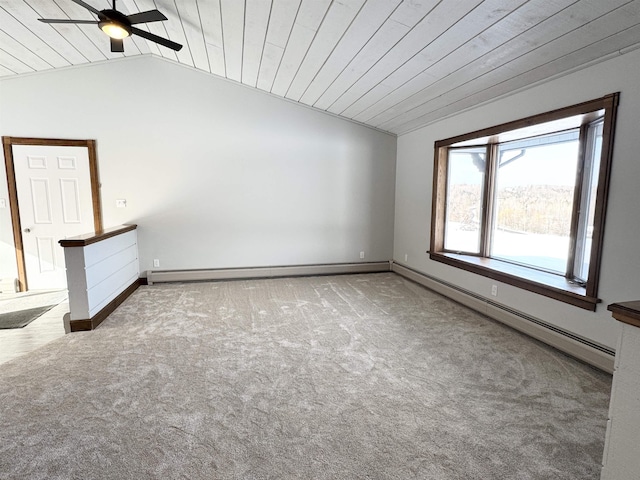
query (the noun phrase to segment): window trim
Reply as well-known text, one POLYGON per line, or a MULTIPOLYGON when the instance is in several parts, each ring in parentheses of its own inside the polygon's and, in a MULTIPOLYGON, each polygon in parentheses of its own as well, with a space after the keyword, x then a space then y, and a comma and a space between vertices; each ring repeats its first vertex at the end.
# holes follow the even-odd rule
MULTIPOLYGON (((461 135, 438 141, 434 143, 434 157, 431 234, 429 254, 430 259, 567 303, 582 308, 593 311, 601 300, 597 298, 608 194, 617 108, 620 94, 617 92, 600 98, 461 135), (590 259, 588 279, 586 286, 577 285, 565 277, 509 263, 501 260, 473 255, 453 253, 444 249, 446 209, 448 147, 475 139, 490 138, 486 148, 497 148, 492 138, 503 133, 578 115, 585 115, 581 128, 593 122, 594 118, 590 114, 604 109, 604 118, 600 164, 596 197, 594 226, 590 259)), ((576 234, 576 228, 572 225, 572 245, 576 234)), ((491 213, 483 211, 483 217, 491 213)), ((480 240, 484 244, 486 237, 480 240)))

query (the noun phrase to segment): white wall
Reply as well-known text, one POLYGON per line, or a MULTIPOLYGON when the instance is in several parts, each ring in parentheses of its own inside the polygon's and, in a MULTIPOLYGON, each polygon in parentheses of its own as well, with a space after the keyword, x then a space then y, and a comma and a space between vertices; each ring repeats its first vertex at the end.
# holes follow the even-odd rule
MULTIPOLYGON (((4 199, 5 203, 5 207, 0 209, 0 280, 13 279, 17 278, 17 267, 15 261, 15 253, 13 241, 13 236, 8 197, 8 189, 6 181, 6 176, 4 162, 4 158, 0 170, 0 199, 4 199)), ((1 107, 0 108, 0 116, 2 114, 1 107)))
MULTIPOLYGON (((359 251, 366 251, 365 261, 389 260, 392 256, 396 138, 159 58, 148 56, 0 80, 0 134, 14 136, 97 139, 105 227, 134 222, 139 224, 140 269, 152 269, 152 259, 160 259, 162 269, 234 267, 360 262, 359 251), (127 208, 116 209, 116 199, 127 199, 127 208)), ((0 211, 2 267, 0 277, 15 266, 8 209, 0 211)), ((0 198, 7 198, 4 168, 0 178, 0 198)))
POLYGON ((640 429, 640 394, 640 334, 640 330, 637 326, 621 322, 621 334, 616 352, 615 369, 612 386, 611 399, 603 459, 603 467, 601 480, 630 480, 637 479, 640 468, 640 457, 638 453, 638 433, 640 429))
POLYGON ((640 299, 640 257, 638 240, 640 236, 640 139, 638 127, 640 123, 640 49, 627 54, 440 121, 398 138, 395 221, 394 260, 439 279, 455 284, 483 296, 490 297, 491 286, 495 281, 429 260, 427 252, 430 241, 431 204, 434 142, 446 138, 596 98, 617 91, 621 92, 615 143, 599 293, 602 302, 594 313, 499 283, 498 302, 615 349, 618 327, 605 308, 609 303, 640 299))

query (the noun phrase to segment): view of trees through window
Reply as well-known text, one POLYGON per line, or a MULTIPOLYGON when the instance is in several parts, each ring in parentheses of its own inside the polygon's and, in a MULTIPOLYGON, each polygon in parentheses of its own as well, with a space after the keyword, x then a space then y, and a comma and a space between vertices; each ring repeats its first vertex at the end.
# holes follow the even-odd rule
POLYGON ((603 243, 608 186, 613 148, 613 138, 619 94, 615 93, 600 98, 445 139, 435 142, 430 249, 429 259, 594 311, 598 302, 597 293, 603 243))
POLYGON ((566 270, 570 252, 575 196, 579 170, 579 144, 580 128, 516 141, 497 144, 495 168, 489 170, 486 165, 487 147, 452 148, 449 152, 445 238, 445 246, 447 250, 479 254, 481 246, 481 228, 485 179, 488 171, 493 171, 490 232, 486 239, 491 257, 563 274, 566 270))
POLYGON ((485 164, 484 166, 486 148, 461 149, 451 150, 449 157, 448 186, 447 194, 445 247, 449 250, 473 253, 479 253, 480 245, 480 225, 482 214, 482 196, 484 184, 485 164))

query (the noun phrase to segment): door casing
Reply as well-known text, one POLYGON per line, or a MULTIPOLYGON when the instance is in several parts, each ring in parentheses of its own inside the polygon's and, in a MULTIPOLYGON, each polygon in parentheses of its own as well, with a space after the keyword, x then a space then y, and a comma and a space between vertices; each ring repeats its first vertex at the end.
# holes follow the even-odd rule
POLYGON ((91 192, 94 222, 94 229, 96 234, 102 233, 103 229, 100 193, 100 185, 98 175, 96 140, 80 140, 33 138, 4 136, 2 138, 8 187, 9 200, 18 273, 19 291, 27 291, 28 287, 22 233, 22 228, 20 220, 12 145, 65 146, 87 147, 88 153, 90 172, 91 192))

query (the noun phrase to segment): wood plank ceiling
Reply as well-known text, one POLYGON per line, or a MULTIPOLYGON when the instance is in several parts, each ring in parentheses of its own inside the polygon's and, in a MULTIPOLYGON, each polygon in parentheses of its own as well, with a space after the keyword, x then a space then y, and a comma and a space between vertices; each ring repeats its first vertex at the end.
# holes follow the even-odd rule
MULTIPOLYGON (((140 27, 185 45, 178 53, 135 36, 125 39, 125 56, 153 54, 396 134, 405 133, 453 113, 548 78, 640 46, 640 0, 234 0, 119 0, 116 7, 126 14, 158 8, 169 20, 140 27)), ((69 0, 0 0, 0 77, 107 60, 124 56, 109 51, 108 37, 93 25, 42 24, 37 17, 95 19, 90 12, 69 0)), ((112 8, 108 0, 84 0, 99 10, 112 8)))

